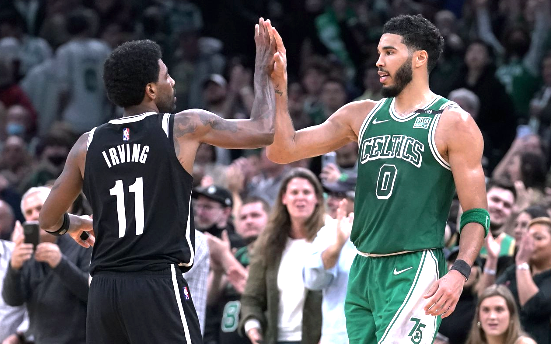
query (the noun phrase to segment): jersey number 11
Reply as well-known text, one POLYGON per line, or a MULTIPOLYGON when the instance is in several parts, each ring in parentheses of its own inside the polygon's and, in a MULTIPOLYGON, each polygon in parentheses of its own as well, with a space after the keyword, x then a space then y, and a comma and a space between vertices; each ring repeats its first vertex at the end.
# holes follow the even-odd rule
MULTIPOLYGON (((144 225, 144 213, 143 190, 143 178, 139 176, 133 184, 129 186, 129 192, 135 193, 135 207, 134 205, 135 213, 136 235, 140 235, 143 233, 144 225)), ((122 180, 117 180, 114 187, 110 189, 110 195, 116 196, 119 231, 119 238, 124 237, 126 230, 126 222, 125 201, 124 188, 122 180)))

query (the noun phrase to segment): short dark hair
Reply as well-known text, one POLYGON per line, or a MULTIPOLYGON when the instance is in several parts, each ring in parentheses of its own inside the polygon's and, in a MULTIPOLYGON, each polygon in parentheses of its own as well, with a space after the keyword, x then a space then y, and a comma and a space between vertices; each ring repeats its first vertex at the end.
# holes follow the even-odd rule
POLYGON ((525 212, 529 214, 532 219, 542 217, 549 217, 549 215, 546 210, 546 208, 541 205, 533 205, 521 211, 521 212, 525 212))
POLYGON ((489 180, 486 186, 486 190, 487 192, 491 190, 493 188, 499 188, 504 189, 510 191, 513 195, 516 200, 516 196, 517 198, 516 190, 513 184, 510 182, 506 180, 500 179, 493 179, 489 180))
POLYGON ((148 83, 153 83, 158 81, 160 67, 158 62, 162 57, 161 47, 156 43, 150 40, 138 40, 124 43, 115 49, 109 56, 104 64, 104 72, 103 76, 108 98, 115 104, 123 108, 140 104, 144 98, 145 88, 148 83))
POLYGON ((270 206, 266 199, 260 196, 258 196, 252 195, 254 196, 249 196, 242 201, 241 207, 248 204, 257 203, 261 203, 263 209, 269 216, 270 212, 270 206))
POLYGON ((390 19, 383 27, 383 33, 396 34, 402 36, 402 42, 411 50, 425 50, 428 54, 428 59, 427 68, 429 73, 433 70, 443 50, 444 44, 444 40, 437 27, 421 15, 401 15, 390 19))

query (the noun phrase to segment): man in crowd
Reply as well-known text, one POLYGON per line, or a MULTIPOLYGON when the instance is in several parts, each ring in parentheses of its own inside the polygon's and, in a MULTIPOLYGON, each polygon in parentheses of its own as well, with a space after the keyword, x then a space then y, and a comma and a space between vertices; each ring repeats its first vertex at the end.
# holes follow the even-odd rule
MULTIPOLYGON (((15 235, 16 240, 9 267, 3 283, 2 296, 6 303, 11 306, 26 306, 29 316, 29 331, 34 337, 35 343, 49 343, 72 344, 85 343, 86 316, 88 293, 88 274, 91 255, 91 250, 81 247, 68 236, 56 237, 40 229, 40 242, 34 249, 32 244, 24 242, 23 229, 18 225, 15 230, 20 232, 15 235)), ((43 205, 50 191, 48 187, 35 187, 28 190, 22 197, 21 208, 26 221, 37 221, 43 205)))
POLYGON ((224 235, 225 240, 221 240, 213 236, 207 236, 211 254, 212 266, 211 274, 209 278, 209 304, 214 305, 222 311, 221 323, 217 330, 219 344, 250 344, 249 339, 238 334, 237 330, 241 305, 240 299, 245 287, 248 275, 248 267, 252 250, 256 240, 267 224, 269 212, 269 205, 265 200, 259 197, 249 197, 244 200, 239 212, 236 230, 246 243, 247 247, 242 247, 233 254, 226 235, 224 235))

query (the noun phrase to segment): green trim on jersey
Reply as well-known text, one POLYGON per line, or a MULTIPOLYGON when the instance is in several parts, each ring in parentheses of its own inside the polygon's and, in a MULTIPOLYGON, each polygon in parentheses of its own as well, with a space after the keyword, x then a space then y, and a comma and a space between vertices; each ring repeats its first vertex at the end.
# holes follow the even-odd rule
POLYGON ((443 109, 454 103, 438 95, 429 105, 404 117, 398 117, 394 107, 394 98, 383 98, 366 117, 360 129, 359 138, 358 176, 356 188, 355 217, 351 237, 352 241, 359 251, 367 253, 384 254, 444 247, 444 230, 455 188, 450 166, 438 152, 434 138, 435 132, 443 109))

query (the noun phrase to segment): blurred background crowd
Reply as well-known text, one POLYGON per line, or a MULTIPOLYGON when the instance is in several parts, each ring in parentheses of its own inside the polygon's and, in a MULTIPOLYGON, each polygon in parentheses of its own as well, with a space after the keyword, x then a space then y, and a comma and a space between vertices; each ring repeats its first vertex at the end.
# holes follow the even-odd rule
MULTIPOLYGON (((483 165, 488 183, 488 202, 492 225, 489 236, 453 315, 443 321, 437 341, 444 343, 488 343, 489 338, 518 338, 529 335, 539 344, 551 343, 551 67, 551 1, 547 0, 7 0, 0 0, 0 289, 0 341, 7 343, 84 343, 86 305, 90 251, 43 233, 33 255, 19 248, 24 236, 20 222, 35 220, 52 183, 61 173, 69 151, 79 135, 123 113, 106 99, 102 77, 103 63, 111 50, 127 40, 152 39, 162 47, 164 60, 175 83, 178 111, 200 107, 226 118, 248 118, 253 103, 254 27, 260 17, 269 18, 281 34, 287 49, 289 80, 289 111, 296 129, 320 123, 348 101, 383 98, 376 70, 377 46, 384 22, 399 14, 422 14, 438 27, 445 39, 445 50, 430 78, 431 91, 455 101, 473 116, 482 131, 485 142, 483 165)), ((200 145, 194 169, 194 208, 197 237, 197 266, 186 274, 207 344, 242 343, 319 343, 347 343, 343 309, 348 270, 355 252, 347 233, 354 201, 358 147, 355 142, 324 156, 278 166, 267 159, 264 150, 229 150, 200 145), (320 257, 329 250, 336 257, 330 265, 320 257)), ((459 205, 456 200, 451 209, 444 244, 450 265, 457 256, 459 205)), ((84 197, 79 197, 70 212, 92 215, 84 197)))

